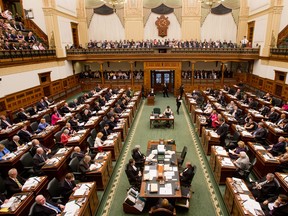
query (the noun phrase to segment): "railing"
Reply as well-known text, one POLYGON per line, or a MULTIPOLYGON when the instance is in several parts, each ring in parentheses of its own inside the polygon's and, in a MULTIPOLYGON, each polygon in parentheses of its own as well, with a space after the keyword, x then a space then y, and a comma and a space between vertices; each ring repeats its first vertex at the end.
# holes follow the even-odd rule
POLYGON ((37 59, 41 59, 56 58, 56 50, 6 50, 4 51, 0 51, 0 62, 9 62, 30 60, 37 59))
POLYGON ((122 54, 133 53, 154 53, 154 49, 150 48, 125 48, 119 49, 121 48, 117 48, 113 49, 67 49, 66 51, 68 55, 72 55, 87 54, 119 54, 124 53, 122 54))
POLYGON ((217 53, 226 54, 231 54, 229 53, 238 54, 259 54, 259 48, 172 48, 171 51, 173 53, 198 53, 213 54, 217 53))
POLYGON ((270 53, 276 55, 280 55, 287 56, 288 54, 288 48, 271 48, 270 51, 270 53))

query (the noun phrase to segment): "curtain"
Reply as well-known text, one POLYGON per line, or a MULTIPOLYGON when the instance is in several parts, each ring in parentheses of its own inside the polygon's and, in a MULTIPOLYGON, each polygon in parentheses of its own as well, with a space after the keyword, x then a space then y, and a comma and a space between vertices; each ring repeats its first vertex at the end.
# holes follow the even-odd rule
POLYGON ((160 17, 160 15, 153 13, 151 13, 148 19, 144 29, 144 37, 145 41, 147 39, 176 39, 180 40, 181 38, 181 28, 179 23, 175 15, 176 14, 170 13, 172 14, 165 15, 165 17, 168 17, 169 22, 170 20, 170 25, 168 26, 167 37, 161 38, 163 37, 158 36, 158 31, 155 21, 157 21, 157 17, 160 17))
POLYGON ((211 39, 215 41, 218 40, 222 41, 226 40, 228 43, 230 40, 234 43, 236 42, 237 28, 232 15, 231 13, 223 15, 215 15, 210 13, 207 17, 201 29, 201 38, 202 42, 205 38, 207 41, 211 39))
POLYGON ((112 15, 102 15, 94 14, 91 21, 88 31, 89 36, 89 40, 104 40, 102 39, 109 40, 121 40, 125 39, 125 31, 117 15, 118 14, 113 13, 112 15))

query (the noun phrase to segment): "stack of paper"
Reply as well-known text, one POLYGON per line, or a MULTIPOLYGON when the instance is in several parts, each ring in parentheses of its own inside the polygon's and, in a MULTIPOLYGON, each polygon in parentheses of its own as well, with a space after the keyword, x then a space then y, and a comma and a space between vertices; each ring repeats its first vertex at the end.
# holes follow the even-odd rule
POLYGON ((151 183, 150 186, 150 192, 158 192, 158 184, 156 183, 151 183))
POLYGON ((222 165, 225 166, 234 166, 234 165, 230 158, 226 157, 223 157, 222 160, 222 165))

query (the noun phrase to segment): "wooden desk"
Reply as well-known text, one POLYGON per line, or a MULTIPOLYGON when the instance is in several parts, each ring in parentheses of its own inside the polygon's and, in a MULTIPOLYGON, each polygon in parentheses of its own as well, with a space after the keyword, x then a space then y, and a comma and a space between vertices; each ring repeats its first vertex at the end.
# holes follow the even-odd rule
POLYGON ((28 119, 30 122, 34 122, 35 121, 39 122, 42 117, 47 114, 50 114, 52 112, 51 109, 48 108, 48 109, 43 110, 38 112, 34 115, 29 117, 28 119))
POLYGON ((68 143, 65 145, 70 147, 71 146, 73 147, 78 146, 80 147, 82 151, 86 151, 87 146, 87 142, 86 140, 87 138, 90 134, 90 129, 84 129, 79 131, 74 135, 75 136, 69 138, 68 143))
MULTIPOLYGON (((252 155, 257 158, 257 161, 254 167, 253 166, 253 170, 257 177, 260 178, 264 176, 268 173, 274 173, 275 171, 276 166, 280 164, 280 163, 277 158, 275 158, 269 153, 268 155, 268 151, 260 144, 257 144, 253 142, 247 142, 247 147, 248 145, 250 152, 251 150, 252 155)), ((249 157, 251 158, 251 156, 249 153, 249 157)))
POLYGON ((121 134, 122 141, 124 142, 128 133, 128 127, 127 120, 125 119, 119 119, 120 122, 117 123, 117 127, 114 127, 113 131, 118 132, 122 133, 121 134))
POLYGON ((148 96, 147 99, 147 105, 152 106, 155 104, 155 96, 148 96))
POLYGON ((78 113, 82 111, 85 107, 85 104, 79 104, 81 105, 76 106, 78 107, 72 108, 71 112, 74 113, 78 113))
POLYGON ((97 184, 97 190, 104 190, 106 187, 110 178, 109 175, 109 166, 110 166, 108 161, 104 160, 101 162, 102 166, 101 167, 97 169, 86 173, 87 180, 90 181, 95 181, 97 184))
MULTIPOLYGON (((245 201, 241 199, 241 195, 245 195, 249 196, 250 199, 254 200, 253 196, 242 179, 237 179, 239 180, 235 181, 231 178, 227 178, 226 182, 226 186, 224 198, 224 201, 228 211, 229 215, 238 216, 252 216, 256 214, 253 214, 244 208, 243 203, 245 203, 245 201)), ((265 214, 262 211, 263 215, 265 214)))
POLYGON ((5 211, 5 208, 1 208, 0 211, 0 215, 4 215, 23 216, 27 216, 29 212, 30 208, 34 202, 34 196, 32 192, 24 192, 22 193, 17 193, 12 196, 9 200, 14 201, 11 207, 12 207, 12 210, 5 211), (16 199, 15 201, 15 197, 18 197, 18 199, 16 199))
POLYGON ((52 112, 53 110, 56 106, 58 110, 59 109, 67 102, 64 100, 62 100, 54 104, 49 106, 49 110, 50 108, 52 112))
POLYGON ((62 215, 66 215, 64 214, 69 211, 69 207, 67 208, 66 206, 68 206, 70 201, 71 202, 77 202, 78 205, 80 205, 80 208, 77 210, 78 214, 77 213, 73 213, 73 215, 86 216, 96 215, 97 210, 99 205, 99 200, 97 194, 97 190, 96 183, 94 182, 83 182, 78 184, 80 188, 86 187, 87 189, 86 193, 82 195, 75 195, 75 192, 77 193, 77 190, 71 194, 69 201, 66 205, 64 211, 63 211, 62 215))
POLYGON ((85 123, 84 128, 89 129, 91 129, 96 128, 101 121, 102 120, 102 116, 91 116, 93 117, 89 117, 91 118, 85 123))
MULTIPOLYGON (((167 179, 162 183, 166 182, 163 184, 159 181, 157 180, 157 176, 152 176, 154 177, 149 180, 144 180, 145 175, 149 174, 151 175, 150 169, 151 170, 155 170, 157 173, 157 166, 159 165, 156 161, 151 164, 145 163, 142 180, 140 192, 140 197, 149 198, 158 198, 162 197, 169 198, 180 198, 181 196, 179 173, 177 163, 176 152, 176 145, 166 144, 168 140, 162 141, 165 145, 166 150, 168 150, 175 151, 175 154, 172 154, 172 158, 168 159, 169 158, 164 159, 164 163, 163 166, 165 165, 170 168, 168 169, 173 169, 174 174, 173 175, 172 179, 165 178, 167 179), (151 184, 156 184, 158 188, 158 192, 150 192, 149 188, 150 188, 151 184), (167 187, 170 186, 171 188, 171 193, 167 194, 161 194, 162 190, 165 190, 165 187, 167 187), (171 165, 171 161, 175 161, 175 165, 171 165), (177 191, 176 188, 180 188, 177 191)), ((147 158, 150 154, 152 150, 153 149, 157 149, 157 145, 158 147, 160 143, 160 141, 152 141, 152 140, 148 142, 147 158)), ((165 170, 164 168, 164 174, 163 176, 165 177, 166 168, 165 170)))
POLYGON ((200 115, 196 115, 196 125, 195 129, 199 137, 202 137, 202 128, 206 126, 207 125, 206 118, 205 116, 200 115))
POLYGON ((64 127, 69 120, 74 116, 75 116, 76 113, 69 113, 65 114, 60 120, 58 120, 56 124, 59 125, 61 126, 59 127, 64 127))
POLYGON ((46 190, 48 183, 48 176, 40 176, 38 177, 32 177, 26 180, 25 184, 23 185, 22 190, 24 192, 33 192, 33 193, 35 197, 39 194, 45 194, 44 190, 45 191, 46 190))
POLYGON ((236 172, 236 168, 229 157, 220 156, 216 156, 215 161, 215 168, 213 173, 215 178, 215 181, 219 184, 225 184, 226 180, 227 177, 231 177, 235 176, 236 172), (229 161, 229 165, 225 163, 223 162, 225 161, 229 161))
POLYGON ((25 147, 19 150, 18 150, 8 156, 13 156, 11 157, 7 160, 2 159, 0 162, 0 165, 2 177, 6 177, 8 174, 8 170, 12 168, 16 168, 20 173, 21 167, 22 169, 21 165, 20 161, 19 161, 23 154, 24 154, 29 151, 30 146, 25 146, 25 147))
POLYGON ((131 109, 132 113, 132 118, 135 117, 137 108, 137 102, 136 101, 132 101, 132 99, 131 99, 127 106, 127 109, 131 109))
POLYGON ((288 135, 288 133, 282 132, 284 131, 279 128, 279 127, 272 123, 267 121, 263 121, 264 125, 268 130, 268 135, 266 140, 271 144, 276 144, 278 142, 278 138, 281 136, 287 137, 288 135))
POLYGON ((34 139, 38 139, 41 144, 48 148, 52 148, 53 147, 55 143, 54 142, 54 134, 60 130, 60 126, 59 125, 55 125, 53 126, 49 126, 43 131, 38 134, 35 135, 31 138, 34 139))
POLYGON ((225 120, 226 123, 230 125, 233 124, 237 124, 238 122, 234 117, 227 112, 221 112, 222 115, 225 120))
POLYGON ((284 193, 288 193, 288 173, 282 173, 276 172, 275 175, 284 191, 286 192, 284 193))
POLYGON ((156 124, 158 125, 156 126, 166 127, 166 124, 170 123, 168 124, 172 125, 170 127, 174 129, 174 115, 172 115, 169 117, 167 117, 161 114, 157 117, 153 116, 155 115, 150 115, 150 128, 155 128, 156 124))
POLYGON ((211 146, 216 146, 220 145, 220 137, 217 133, 212 130, 209 130, 204 127, 202 127, 202 130, 201 143, 203 147, 203 149, 206 155, 210 155, 211 153, 211 146))
POLYGON ((227 151, 221 146, 211 146, 211 153, 209 162, 210 164, 211 169, 214 173, 215 170, 216 162, 216 157, 218 156, 229 157, 229 155, 227 151))
POLYGON ((1 130, 0 135, 0 140, 7 139, 12 140, 12 137, 17 134, 20 129, 21 129, 23 125, 28 125, 29 123, 29 121, 22 121, 24 122, 20 122, 16 124, 13 124, 12 127, 8 128, 4 130, 1 130))
POLYGON ((100 152, 95 156, 94 161, 98 163, 102 163, 107 162, 107 166, 108 172, 109 177, 111 177, 113 170, 112 159, 111 155, 112 155, 110 151, 103 151, 105 152, 100 152))
POLYGON ((104 141, 104 145, 106 145, 102 147, 103 151, 110 151, 112 155, 112 160, 115 161, 117 160, 121 151, 122 147, 121 135, 118 131, 118 133, 111 134, 109 135, 107 140, 104 141))
POLYGON ((57 153, 50 159, 46 163, 41 169, 43 171, 47 174, 48 178, 51 179, 54 177, 55 177, 59 180, 61 180, 63 176, 63 174, 67 172, 68 160, 70 160, 70 155, 72 154, 73 150, 73 148, 71 147, 67 147, 65 148, 59 149, 57 153))
POLYGON ((200 115, 203 114, 203 111, 198 107, 194 105, 192 105, 191 108, 191 114, 192 122, 195 123, 196 123, 197 118, 195 117, 200 115))
POLYGON ((232 132, 230 133, 234 134, 237 130, 238 133, 239 128, 242 130, 244 130, 240 132, 240 140, 246 142, 251 141, 249 142, 256 140, 253 137, 253 135, 247 131, 244 127, 240 126, 241 125, 232 124, 231 127, 230 126, 232 132))
POLYGON ((128 129, 129 128, 133 125, 132 124, 133 117, 132 112, 133 112, 132 109, 125 109, 119 116, 120 119, 126 119, 128 129))

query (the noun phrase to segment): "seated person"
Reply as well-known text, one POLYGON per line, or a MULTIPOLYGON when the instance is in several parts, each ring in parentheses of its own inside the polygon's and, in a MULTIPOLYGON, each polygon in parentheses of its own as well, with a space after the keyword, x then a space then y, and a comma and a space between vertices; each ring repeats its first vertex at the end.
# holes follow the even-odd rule
POLYGON ((11 152, 5 147, 6 146, 0 143, 0 161, 4 159, 3 158, 4 156, 9 154, 11 152))
POLYGON ((51 156, 52 152, 51 149, 47 148, 41 144, 40 143, 38 139, 33 139, 32 142, 32 146, 30 150, 30 152, 33 158, 34 156, 35 155, 38 148, 40 147, 44 150, 44 154, 45 153, 47 157, 51 157, 52 155, 51 156))
POLYGON ((58 109, 54 110, 52 115, 51 118, 51 125, 56 125, 57 121, 61 120, 62 118, 58 111, 56 110, 58 109))
POLYGON ((76 131, 72 128, 70 123, 68 121, 65 126, 64 126, 62 130, 64 131, 66 129, 70 132, 68 133, 70 136, 76 133, 76 131))
POLYGON ((269 148, 267 149, 273 156, 277 156, 285 153, 286 149, 285 151, 286 143, 286 139, 282 136, 281 135, 278 139, 278 143, 277 143, 273 145, 269 145, 269 148))
POLYGON ((274 107, 272 107, 269 113, 265 116, 268 120, 269 121, 274 123, 278 120, 278 116, 279 116, 277 112, 276 112, 274 107))
POLYGON ((109 129, 109 125, 107 124, 105 124, 103 128, 104 129, 100 129, 102 130, 100 131, 103 135, 101 139, 102 139, 104 142, 107 138, 111 133, 111 131, 109 129))
POLYGON ((140 183, 142 178, 142 174, 140 170, 138 170, 138 169, 135 165, 135 161, 134 159, 130 159, 128 164, 126 165, 127 175, 131 182, 132 179, 132 181, 140 183))
POLYGON ((170 106, 166 106, 168 107, 164 110, 163 115, 167 116, 168 117, 172 115, 173 115, 172 108, 171 110, 170 106))
POLYGON ((241 151, 239 154, 239 158, 235 161, 233 162, 236 167, 237 167, 237 171, 240 176, 244 176, 246 170, 248 170, 250 163, 249 157, 247 155, 245 151, 241 151))
POLYGON ((245 142, 241 141, 238 141, 237 145, 239 145, 236 148, 229 152, 229 157, 233 160, 237 160, 239 157, 240 152, 244 151, 245 153, 247 150, 247 149, 245 145, 245 142))
POLYGON ((1 115, 0 118, 1 125, 0 125, 2 129, 6 129, 12 127, 12 122, 11 124, 10 120, 7 119, 5 115, 1 115))
POLYGON ((145 161, 146 158, 144 154, 141 153, 140 149, 140 145, 136 145, 134 149, 132 151, 132 157, 135 161, 137 167, 141 169, 143 168, 145 161))
POLYGON ((10 141, 7 147, 11 152, 16 151, 18 150, 16 149, 21 149, 22 146, 23 148, 22 143, 19 136, 18 135, 14 135, 12 139, 12 141, 10 141))
POLYGON ((180 176, 180 181, 181 185, 185 186, 186 185, 190 185, 193 177, 194 168, 191 163, 192 162, 187 162, 186 164, 186 168, 179 174, 180 176))
POLYGON ((95 139, 94 146, 96 148, 98 148, 98 150, 102 150, 103 143, 102 136, 103 138, 103 133, 102 132, 98 132, 95 139))
POLYGON ((208 104, 204 107, 204 109, 203 113, 209 115, 212 113, 213 109, 212 105, 210 103, 206 103, 208 104))
POLYGON ((119 103, 118 102, 115 108, 114 107, 114 112, 118 114, 122 113, 123 110, 122 109, 119 103))
POLYGON ((79 162, 79 172, 82 173, 81 181, 87 181, 86 173, 92 171, 96 169, 95 166, 91 166, 94 162, 91 158, 91 156, 87 155, 85 155, 83 159, 79 162))
POLYGON ((225 141, 228 131, 229 126, 226 124, 224 118, 220 118, 219 121, 219 126, 216 131, 216 132, 220 137, 220 143, 223 147, 224 146, 226 145, 225 141))
POLYGON ((21 129, 20 131, 19 129, 18 136, 21 138, 19 139, 25 143, 27 143, 31 141, 33 134, 27 130, 27 125, 23 125, 21 129))
POLYGON ((61 141, 60 142, 65 146, 68 142, 70 137, 69 132, 68 128, 67 130, 66 128, 61 135, 61 141))
POLYGON ((283 103, 282 110, 287 111, 288 111, 288 100, 284 105, 283 103))
POLYGON ((149 96, 155 96, 154 89, 152 87, 151 90, 148 95, 149 96))
POLYGON ((257 129, 257 125, 256 122, 254 122, 252 118, 249 118, 248 122, 246 124, 245 122, 244 128, 249 132, 255 131, 257 129))
POLYGON ((270 93, 266 93, 262 98, 263 99, 266 101, 271 103, 272 101, 272 96, 271 98, 270 93))
POLYGON ((232 101, 228 104, 227 104, 226 108, 225 108, 228 113, 231 112, 233 112, 235 104, 234 101, 232 101))
POLYGON ((161 198, 160 198, 157 205, 153 208, 155 209, 164 208, 172 212, 174 211, 174 207, 173 205, 169 203, 168 199, 164 198, 165 199, 161 198))
POLYGON ((254 184, 249 188, 254 197, 258 202, 262 202, 276 195, 278 189, 278 185, 274 179, 275 177, 273 173, 269 173, 264 177, 262 178, 254 184))
POLYGON ((48 162, 48 158, 43 149, 44 148, 39 147, 38 149, 37 147, 36 153, 33 158, 33 169, 36 175, 40 176, 44 174, 45 173, 41 170, 42 166, 44 166, 46 162, 47 160, 48 162))
POLYGON ((42 195, 37 195, 35 199, 36 204, 34 209, 33 216, 56 216, 61 215, 61 213, 64 209, 65 208, 63 205, 59 204, 57 204, 51 201, 47 201, 45 197, 42 195))
POLYGON ((264 201, 261 205, 262 210, 264 211, 265 215, 277 216, 281 216, 288 215, 288 199, 287 195, 283 194, 279 194, 279 196, 275 196, 268 199, 264 201))
POLYGON ((85 109, 81 117, 82 120, 82 121, 86 123, 90 118, 92 116, 88 109, 85 109))
POLYGON ((281 124, 280 123, 278 127, 284 131, 284 132, 288 132, 288 119, 284 119, 282 123, 281 124))
POLYGON ((40 123, 38 125, 37 132, 41 132, 46 129, 46 127, 50 126, 49 125, 43 117, 40 121, 40 123))
POLYGON ((61 112, 65 114, 68 113, 70 113, 72 109, 68 106, 68 103, 65 103, 61 109, 61 112))
POLYGON ((21 121, 26 121, 30 116, 30 114, 27 114, 24 109, 25 108, 20 108, 19 113, 18 111, 17 116, 20 122, 21 121))
POLYGON ((270 112, 270 108, 267 106, 263 104, 261 108, 259 110, 260 114, 264 116, 265 116, 270 112))
POLYGON ((47 105, 42 98, 41 98, 39 102, 37 104, 37 111, 41 111, 46 109, 49 107, 47 105))
POLYGON ((267 132, 264 128, 264 126, 262 122, 259 122, 258 124, 258 128, 252 133, 254 134, 252 134, 255 139, 256 143, 258 140, 259 142, 263 141, 264 138, 265 140, 267 133, 267 132))
POLYGON ((61 194, 63 197, 63 202, 66 203, 68 202, 70 196, 78 187, 76 185, 74 175, 73 173, 67 173, 65 176, 64 180, 61 183, 61 194))
POLYGON ((20 193, 22 191, 22 187, 24 184, 26 180, 19 175, 17 169, 13 168, 8 171, 8 176, 6 180, 5 179, 5 184, 7 192, 7 197, 10 198, 13 194, 18 193, 20 193))
POLYGON ((285 153, 279 156, 278 159, 280 162, 280 164, 276 166, 275 171, 280 172, 285 172, 283 171, 287 170, 288 166, 288 146, 286 146, 285 151, 286 149, 285 153))

